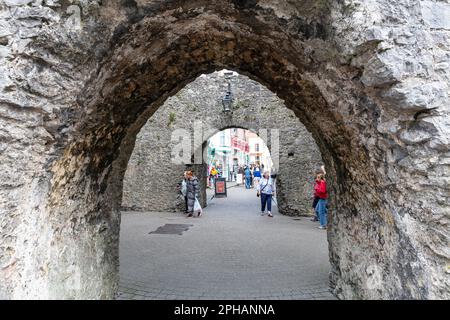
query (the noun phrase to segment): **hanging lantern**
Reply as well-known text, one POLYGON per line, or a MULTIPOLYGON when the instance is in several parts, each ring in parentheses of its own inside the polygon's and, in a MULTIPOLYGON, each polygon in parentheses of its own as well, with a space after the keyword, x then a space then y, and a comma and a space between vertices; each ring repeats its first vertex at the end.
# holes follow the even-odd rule
POLYGON ((222 97, 223 112, 227 113, 232 112, 233 96, 231 90, 231 86, 229 82, 228 85, 228 90, 223 98, 222 97))

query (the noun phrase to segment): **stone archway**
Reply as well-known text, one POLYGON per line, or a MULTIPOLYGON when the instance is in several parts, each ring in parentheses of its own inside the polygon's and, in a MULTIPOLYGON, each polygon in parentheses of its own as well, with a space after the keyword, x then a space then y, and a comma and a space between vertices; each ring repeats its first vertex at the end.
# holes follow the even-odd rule
POLYGON ((10 1, 0 5, 5 22, 0 36, 2 69, 0 85, 2 118, 2 163, 9 170, 3 170, 0 261, 1 267, 0 295, 4 297, 93 298, 112 298, 117 288, 119 211, 123 174, 138 130, 163 102, 200 74, 224 68, 233 69, 264 84, 283 99, 314 137, 329 171, 334 196, 329 234, 332 285, 340 298, 443 298, 449 296, 448 266, 449 160, 448 67, 448 40, 450 27, 444 17, 450 10, 447 4, 422 1, 405 4, 383 0, 376 3, 369 1, 308 1, 292 4, 269 0, 253 1, 187 1, 129 1, 116 3, 80 2, 82 17, 73 16, 67 7, 10 1))
MULTIPOLYGON (((250 129, 261 136, 270 150, 276 152, 274 164, 278 172, 278 208, 281 213, 288 215, 310 215, 310 209, 314 171, 322 164, 321 155, 313 139, 291 110, 287 109, 282 101, 264 87, 245 76, 236 74, 229 78, 235 98, 232 114, 223 114, 220 98, 226 88, 226 80, 223 71, 201 76, 166 101, 153 115, 142 128, 137 136, 133 152, 130 158, 124 180, 124 195, 121 203, 124 209, 143 211, 184 211, 184 203, 175 191, 184 171, 189 168, 204 178, 206 156, 195 163, 194 154, 187 160, 191 165, 178 164, 172 159, 174 150, 179 138, 189 138, 191 148, 195 136, 202 135, 197 144, 198 149, 214 134, 226 128, 239 128, 250 129), (157 188, 159 193, 150 192, 157 188)), ((202 183, 201 201, 206 205, 206 184, 202 183)))

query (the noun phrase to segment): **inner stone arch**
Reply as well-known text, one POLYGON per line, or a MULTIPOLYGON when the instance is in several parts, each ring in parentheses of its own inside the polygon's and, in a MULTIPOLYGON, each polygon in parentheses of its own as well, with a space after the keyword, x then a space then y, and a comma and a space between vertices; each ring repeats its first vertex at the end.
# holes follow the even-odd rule
POLYGON ((286 108, 280 99, 263 86, 245 76, 235 73, 228 81, 224 75, 224 70, 199 77, 165 102, 152 116, 142 128, 137 136, 133 152, 130 158, 124 180, 124 195, 122 201, 122 208, 143 211, 182 211, 184 204, 175 191, 183 172, 189 168, 199 176, 202 185, 201 202, 206 205, 205 190, 206 159, 203 153, 203 163, 193 163, 188 166, 171 162, 171 155, 174 145, 173 134, 178 129, 186 130, 192 141, 197 133, 201 135, 201 143, 205 152, 204 144, 214 134, 227 128, 237 128, 250 129, 262 138, 270 150, 272 145, 277 149, 275 168, 278 172, 278 208, 281 213, 289 215, 310 215, 310 210, 314 170, 322 164, 321 155, 312 137, 296 117, 292 111, 286 108), (226 89, 226 81, 230 82, 235 97, 232 114, 225 114, 222 110, 221 99, 226 89), (159 193, 149 192, 157 188, 159 193))

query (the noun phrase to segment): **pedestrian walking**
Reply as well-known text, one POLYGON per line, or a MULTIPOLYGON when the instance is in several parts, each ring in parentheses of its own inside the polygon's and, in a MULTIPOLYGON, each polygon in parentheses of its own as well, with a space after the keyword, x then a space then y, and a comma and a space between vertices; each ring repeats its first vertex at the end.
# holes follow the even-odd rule
POLYGON ((248 168, 250 167, 246 167, 244 172, 245 176, 245 183, 246 189, 250 189, 251 187, 251 182, 252 178, 250 169, 248 168))
POLYGON ((217 169, 213 166, 211 169, 210 174, 210 182, 213 188, 214 188, 215 179, 218 177, 218 173, 219 173, 217 169))
POLYGON ((327 190, 327 186, 324 173, 322 171, 318 171, 316 180, 314 188, 315 194, 318 198, 317 204, 315 210, 318 216, 320 224, 319 229, 327 229, 327 201, 328 197, 327 190))
POLYGON ((269 217, 273 217, 271 211, 272 197, 275 196, 276 189, 275 180, 271 178, 269 172, 267 171, 263 173, 263 177, 261 178, 257 187, 257 196, 261 198, 261 215, 263 216, 265 214, 266 204, 267 206, 267 212, 269 217))
POLYGON ((253 172, 254 182, 254 186, 257 188, 259 184, 261 177, 261 172, 259 166, 260 165, 257 165, 254 170, 253 172))
MULTIPOLYGON (((194 175, 192 171, 187 171, 186 174, 186 191, 187 201, 188 213, 188 217, 192 217, 194 213, 194 207, 199 198, 200 188, 198 178, 194 175)), ((200 216, 202 211, 198 211, 198 216, 200 216)))
MULTIPOLYGON (((319 216, 316 210, 316 207, 319 200, 319 198, 314 187, 313 193, 312 212, 312 214, 315 216, 310 220, 315 222, 318 221, 319 221, 319 216)), ((323 173, 324 178, 326 174, 325 168, 323 165, 319 168, 321 169, 316 170, 316 176, 314 181, 314 185, 315 185, 317 178, 317 174, 319 173, 323 173)))

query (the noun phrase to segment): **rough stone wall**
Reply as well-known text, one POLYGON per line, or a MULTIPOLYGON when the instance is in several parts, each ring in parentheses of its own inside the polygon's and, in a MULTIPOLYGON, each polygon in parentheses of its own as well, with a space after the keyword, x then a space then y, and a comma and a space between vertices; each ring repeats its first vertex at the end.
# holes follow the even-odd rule
MULTIPOLYGON (((171 97, 159 108, 142 128, 137 137, 133 153, 130 159, 124 180, 122 206, 126 209, 149 211, 179 211, 184 209, 184 200, 177 195, 176 187, 186 169, 185 165, 176 165, 172 159, 177 140, 172 140, 172 135, 181 129, 191 138, 191 148, 201 148, 213 134, 225 128, 236 127, 249 129, 257 133, 261 131, 261 136, 273 153, 274 165, 278 172, 278 205, 281 213, 291 215, 308 215, 311 202, 313 174, 322 162, 320 153, 311 135, 300 122, 292 110, 287 109, 282 101, 266 88, 245 76, 240 75, 232 76, 230 80, 234 97, 233 114, 224 114, 222 110, 221 98, 227 90, 227 81, 222 73, 215 73, 201 76, 171 97), (200 130, 201 140, 194 146, 194 130, 200 130)), ((195 173, 205 176, 206 166, 196 165, 195 173)), ((205 194, 206 182, 204 179, 201 200, 205 206, 205 194)))
POLYGON ((225 68, 233 69, 260 82, 283 99, 314 137, 329 172, 332 206, 328 231, 332 285, 339 298, 361 298, 448 299, 450 295, 449 265, 450 167, 450 105, 449 101, 450 53, 449 1, 411 0, 283 1, 279 0, 115 1, 2 0, 0 8, 0 298, 112 298, 117 289, 119 225, 123 175, 138 131, 165 100, 201 74, 225 68))

